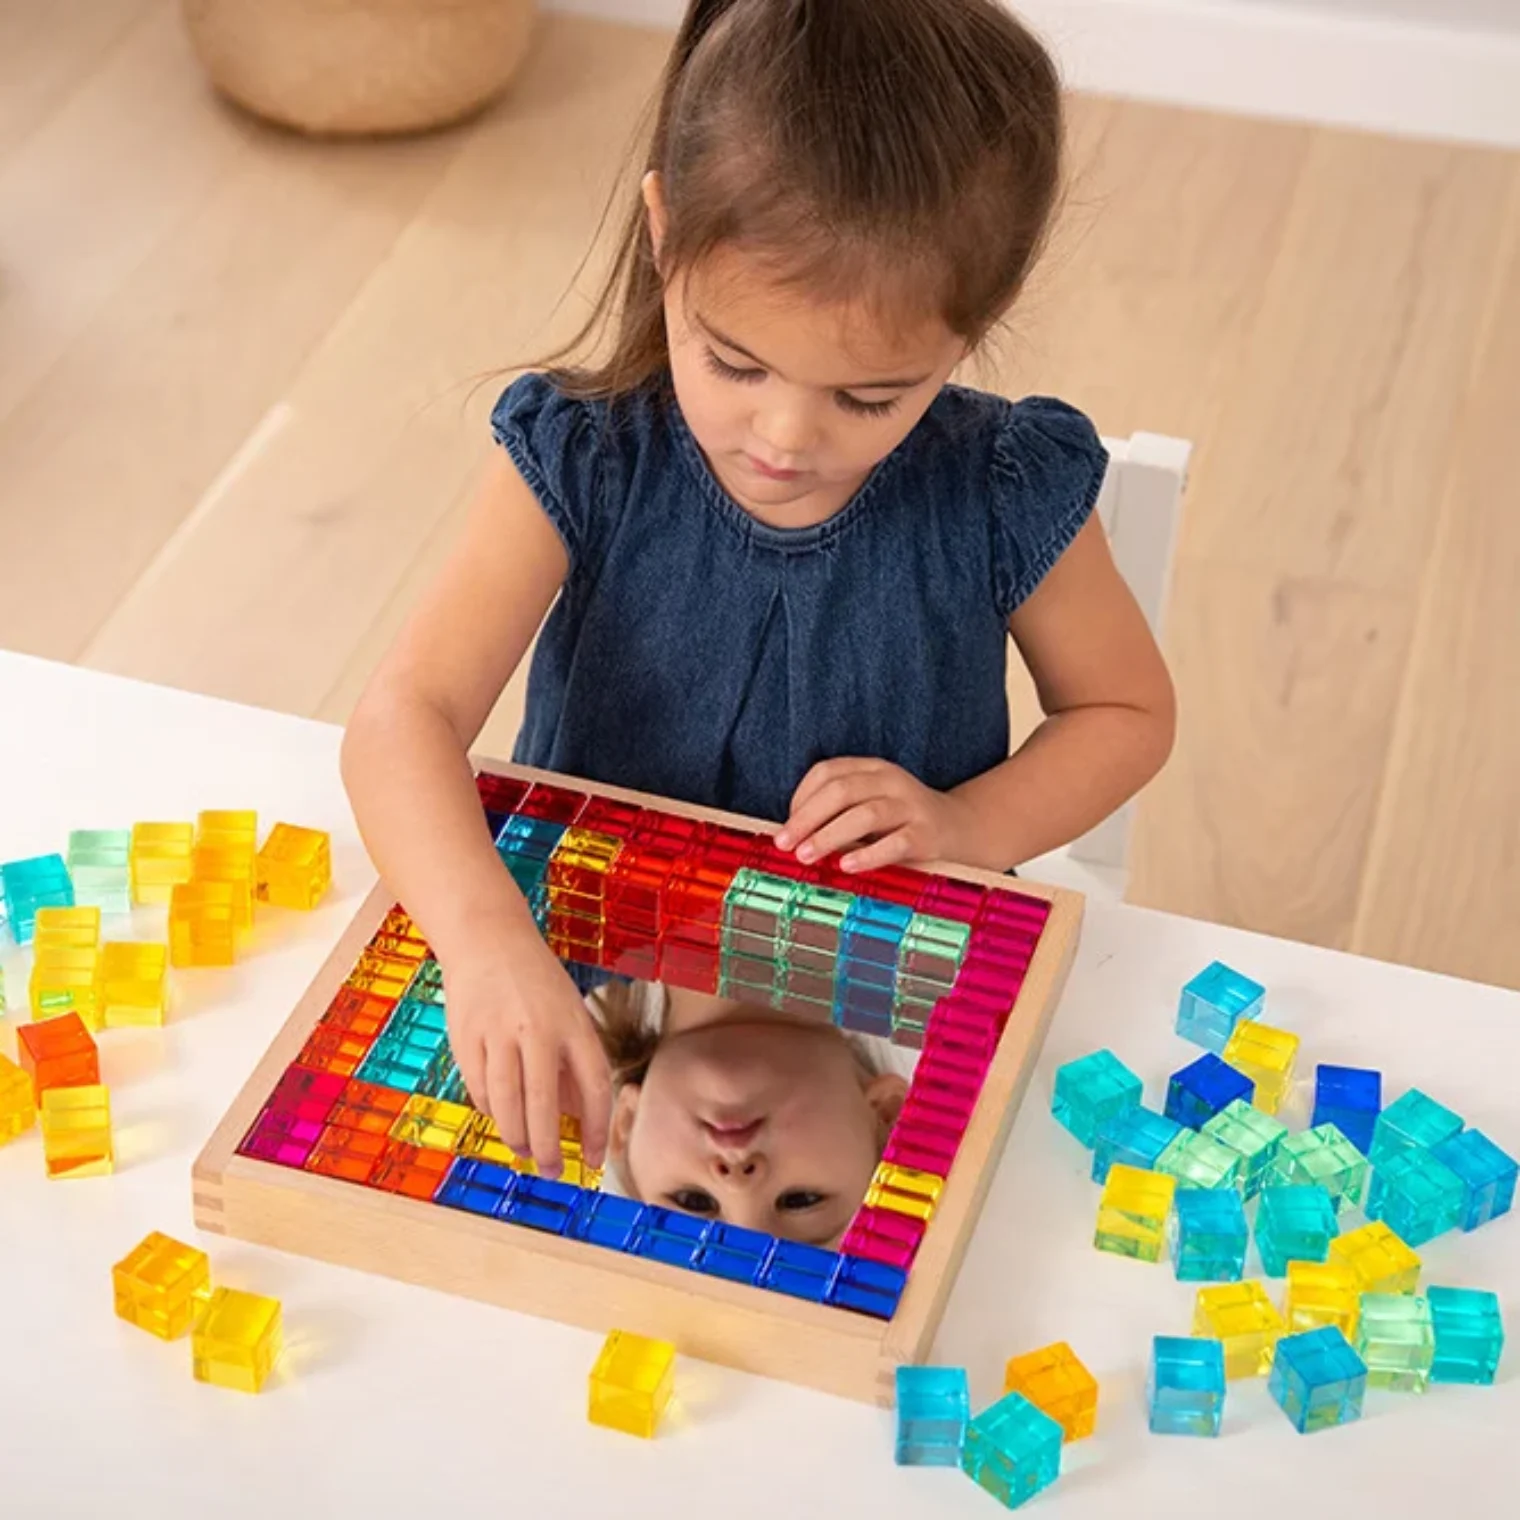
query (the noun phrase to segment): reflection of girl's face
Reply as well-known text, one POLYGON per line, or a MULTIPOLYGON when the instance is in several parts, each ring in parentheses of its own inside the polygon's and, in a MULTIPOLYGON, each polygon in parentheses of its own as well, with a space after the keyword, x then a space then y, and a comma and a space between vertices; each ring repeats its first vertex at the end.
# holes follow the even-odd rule
POLYGON ((614 1121, 613 1147, 632 1190, 643 1200, 782 1237, 821 1245, 837 1241, 860 1203, 880 1155, 884 1129, 905 1091, 902 1077, 865 1074, 848 1042, 832 1026, 803 1023, 759 1010, 732 1008, 714 1021, 672 1032, 669 1025, 641 1084, 622 1088, 614 1121))

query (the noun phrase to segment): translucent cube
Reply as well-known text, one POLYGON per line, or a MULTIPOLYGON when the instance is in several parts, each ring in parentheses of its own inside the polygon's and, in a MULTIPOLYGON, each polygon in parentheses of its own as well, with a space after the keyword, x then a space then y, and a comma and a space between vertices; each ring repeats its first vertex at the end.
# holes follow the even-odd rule
POLYGON ((1369 1158, 1374 1167, 1384 1164, 1403 1151, 1420 1148, 1429 1149, 1459 1133, 1464 1127, 1462 1118, 1417 1089, 1410 1089, 1380 1113, 1375 1124, 1369 1158))
POLYGON ((1255 1239, 1265 1273, 1271 1277, 1283 1277, 1289 1261, 1324 1262, 1328 1257, 1330 1242, 1339 1234, 1335 1207, 1327 1191, 1318 1185, 1296 1186, 1273 1186, 1262 1189, 1256 1221, 1255 1239))
POLYGON ((1326 1123, 1305 1132, 1284 1136, 1263 1185, 1318 1185, 1324 1187, 1338 1210, 1343 1203, 1360 1204, 1364 1195, 1369 1170, 1367 1160, 1334 1124, 1326 1123))
POLYGON ((159 1232, 151 1233, 112 1269, 115 1310, 119 1317, 163 1339, 173 1339, 185 1333, 211 1294, 209 1260, 205 1253, 159 1232))
POLYGON ((170 963, 177 968, 232 965, 235 961, 239 926, 236 886, 224 882, 188 881, 171 887, 168 927, 170 963))
POLYGON ((1156 1336, 1147 1381, 1149 1428, 1153 1433, 1212 1437, 1219 1435, 1226 1395, 1226 1376, 1223 1347, 1219 1341, 1210 1339, 1156 1336))
POLYGON ((1213 1190, 1182 1188, 1175 1194, 1173 1211, 1168 1224, 1168 1246, 1176 1277, 1181 1281, 1234 1282, 1242 1278, 1249 1235, 1244 1205, 1238 1192, 1231 1188, 1213 1190))
POLYGON ((1247 1076, 1255 1083, 1254 1106, 1262 1112, 1271 1115, 1277 1112, 1291 1084, 1300 1038, 1297 1034, 1267 1026, 1255 1021, 1239 1023, 1222 1053, 1226 1063, 1247 1076))
POLYGON ((900 1465, 943 1466, 959 1467, 970 1415, 968 1381, 964 1368, 900 1366, 896 1370, 896 1428, 895 1461, 900 1465))
POLYGON ((1284 1313, 1287 1330, 1294 1333, 1325 1326, 1336 1326, 1350 1339, 1355 1335, 1359 1313, 1361 1287, 1355 1271, 1343 1262, 1328 1260, 1322 1263, 1295 1260, 1287 1262, 1284 1313))
POLYGON ((1211 1051, 1170 1077, 1165 1108, 1166 1115, 1187 1128, 1199 1129, 1215 1115, 1237 1099, 1252 1101, 1254 1084, 1249 1077, 1229 1066, 1211 1051))
POLYGON ((1338 1327, 1325 1327, 1282 1338, 1277 1344, 1268 1385, 1268 1391, 1300 1433, 1309 1433, 1354 1421, 1361 1416, 1367 1381, 1367 1368, 1338 1327))
POLYGON ((32 1080, 28 1074, 0 1053, 0 1146, 30 1129, 36 1121, 37 1112, 32 1080))
POLYGON ((277 822, 256 857, 256 894, 258 901, 278 906, 307 910, 314 908, 324 895, 331 881, 330 838, 325 832, 277 822))
POLYGON ((166 988, 168 948, 165 944, 148 942, 107 942, 102 948, 101 971, 103 1020, 107 1028, 163 1024, 167 998, 166 988))
POLYGON ((1110 1051, 1103 1049, 1063 1065, 1056 1073, 1051 1110, 1056 1119, 1085 1146, 1092 1147, 1104 1122, 1138 1105, 1142 1091, 1142 1081, 1110 1051))
POLYGON ((70 833, 67 851, 67 867, 73 882, 76 902, 96 906, 104 913, 125 914, 131 911, 130 856, 131 835, 129 830, 76 830, 70 833))
POLYGON ((78 1012, 46 1019, 18 1029, 17 1033, 21 1067, 31 1078, 34 1094, 38 1099, 49 1088, 96 1084, 99 1080, 98 1047, 78 1012))
POLYGON ((1377 1221, 1342 1235, 1331 1243, 1327 1260, 1344 1264, 1354 1272, 1361 1292, 1412 1293, 1417 1285, 1422 1259, 1383 1222, 1377 1221))
POLYGON ((1158 1159, 1168 1146, 1182 1131, 1182 1126, 1142 1106, 1136 1106, 1106 1120, 1099 1129, 1093 1153, 1091 1179, 1100 1185, 1106 1182, 1111 1167, 1117 1163, 1141 1170, 1153 1170, 1158 1159))
POLYGON ((1260 1282, 1250 1281, 1199 1289, 1196 1299, 1192 1332, 1194 1336, 1216 1339, 1222 1343, 1227 1378, 1233 1379, 1258 1376, 1266 1373, 1272 1361, 1274 1347, 1283 1330, 1281 1318, 1260 1282))
POLYGON ((969 1423, 962 1459, 962 1470, 1008 1508, 1019 1506, 1054 1482, 1059 1473, 1063 1435, 1062 1427, 1018 1393, 1009 1393, 969 1423))
POLYGON ((590 1375, 588 1417, 591 1423, 646 1438, 653 1437, 673 1392, 675 1347, 668 1343, 614 1329, 607 1338, 590 1375))
POLYGON ((1094 1243, 1097 1249, 1152 1262, 1159 1260, 1163 1246, 1166 1221, 1177 1185, 1173 1177, 1116 1164, 1111 1168, 1100 1203, 1094 1243))
POLYGON ((1436 1346, 1430 1374, 1432 1382, 1489 1385, 1494 1383, 1505 1339, 1500 1304, 1496 1293, 1480 1290, 1431 1286, 1427 1292, 1436 1346))
POLYGON ((1238 1189, 1240 1184, 1240 1158, 1237 1153, 1204 1133, 1184 1128, 1156 1161, 1155 1171, 1176 1178, 1179 1191, 1185 1189, 1238 1189))
POLYGON ((1435 1146, 1430 1154, 1459 1177, 1463 1188, 1460 1225, 1464 1231, 1470 1231, 1508 1212, 1512 1207, 1516 1189, 1517 1162, 1477 1129, 1467 1129, 1435 1146))
POLYGON ((1381 1073, 1375 1070, 1322 1064, 1317 1067, 1312 1126, 1332 1122, 1364 1155, 1370 1150, 1375 1126, 1381 1107, 1381 1073))
POLYGON ((1408 1245, 1416 1248, 1461 1224, 1466 1193, 1462 1179, 1427 1150, 1415 1148, 1387 1155, 1373 1170, 1364 1208, 1370 1220, 1386 1222, 1408 1245))
POLYGON ((191 855, 194 836, 193 826, 187 822, 145 822, 134 825, 131 836, 130 867, 133 902, 140 904, 164 904, 169 902, 173 886, 190 880, 192 866, 191 855))
POLYGON ((1206 1123, 1200 1132, 1239 1156, 1239 1181, 1244 1197, 1248 1200, 1256 1196, 1269 1172, 1281 1143, 1288 1133, 1287 1127, 1258 1108, 1241 1100, 1236 1100, 1206 1123))
POLYGON ((75 903, 73 885, 62 856, 51 854, 0 864, 0 902, 12 938, 17 945, 26 945, 32 941, 37 910, 51 906, 66 907, 75 903))
POLYGON ((41 1094, 39 1108, 46 1173, 52 1179, 81 1178, 110 1174, 115 1165, 108 1090, 100 1084, 49 1088, 41 1094))
POLYGON ((1435 1337, 1430 1306, 1426 1298, 1412 1295, 1367 1293, 1362 1296, 1355 1346, 1366 1366, 1369 1385, 1405 1392, 1424 1392, 1429 1380, 1435 1353, 1435 1337))
POLYGON ((1012 1358, 1006 1363, 1004 1391, 1019 1393, 1062 1426, 1066 1442, 1081 1439, 1091 1434, 1095 1426, 1098 1392, 1097 1381, 1077 1357, 1069 1344, 1061 1342, 1012 1358))
POLYGON ((282 1306, 277 1299, 229 1288, 217 1288, 195 1321, 192 1330, 192 1371, 197 1380, 240 1391, 256 1393, 262 1389, 278 1359, 282 1348, 282 1306))
POLYGON ((1254 1020, 1262 1011, 1265 994, 1263 986, 1216 960, 1185 985, 1180 998, 1175 1030, 1179 1035, 1216 1053, 1221 1053, 1241 1021, 1254 1020))

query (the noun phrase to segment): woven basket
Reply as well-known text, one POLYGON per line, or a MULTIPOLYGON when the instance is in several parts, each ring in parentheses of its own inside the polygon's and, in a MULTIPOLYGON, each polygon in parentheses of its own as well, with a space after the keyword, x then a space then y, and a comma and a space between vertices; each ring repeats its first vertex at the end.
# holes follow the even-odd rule
POLYGON ((538 0, 182 0, 192 42, 216 89, 253 113, 304 132, 323 135, 375 135, 419 131, 456 121, 481 109, 506 88, 524 56, 533 27, 538 0))

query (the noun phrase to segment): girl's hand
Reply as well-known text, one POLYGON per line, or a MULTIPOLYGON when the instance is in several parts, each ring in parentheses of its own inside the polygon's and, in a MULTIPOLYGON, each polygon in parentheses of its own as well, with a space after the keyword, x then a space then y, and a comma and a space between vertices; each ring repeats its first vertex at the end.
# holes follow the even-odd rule
POLYGON ((560 1112, 578 1115, 585 1162, 598 1167, 604 1164, 611 1107, 611 1075, 589 1011, 560 963, 540 940, 503 936, 447 963, 444 968, 447 1018, 451 1047, 475 1105, 493 1118, 504 1142, 518 1154, 531 1155, 541 1176, 555 1179, 561 1172, 560 1112))
POLYGON ((842 869, 856 873, 902 862, 947 859, 967 862, 975 825, 968 804, 951 794, 936 792, 896 765, 876 759, 836 758, 813 766, 794 793, 789 820, 775 838, 782 850, 792 850, 806 864, 848 849, 840 862, 842 869), (865 840, 866 848, 851 849, 865 840))

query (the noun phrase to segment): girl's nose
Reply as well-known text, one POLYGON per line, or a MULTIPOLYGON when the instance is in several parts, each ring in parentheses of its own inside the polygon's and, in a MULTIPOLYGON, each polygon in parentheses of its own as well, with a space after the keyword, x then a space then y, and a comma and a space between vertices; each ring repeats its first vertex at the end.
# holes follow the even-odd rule
POLYGON ((784 406, 769 410, 756 416, 754 426, 755 434, 775 457, 768 462, 778 468, 788 468, 791 462, 805 457, 812 440, 812 429, 805 409, 799 406, 784 406))
POLYGON ((732 1184, 757 1185, 763 1178, 765 1170, 764 1157, 756 1153, 729 1153, 715 1152, 710 1159, 710 1166, 713 1175, 732 1184))

